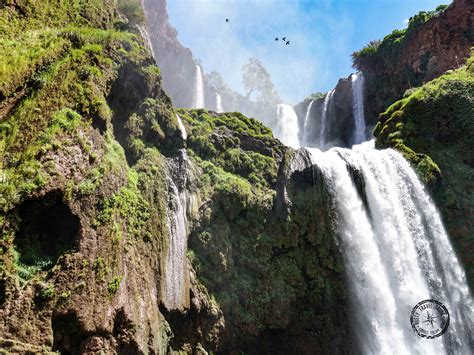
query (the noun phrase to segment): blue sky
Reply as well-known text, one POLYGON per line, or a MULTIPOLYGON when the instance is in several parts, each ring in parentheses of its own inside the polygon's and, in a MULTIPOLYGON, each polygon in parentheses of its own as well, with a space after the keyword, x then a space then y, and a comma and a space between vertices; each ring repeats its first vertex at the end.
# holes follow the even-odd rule
POLYGON ((441 4, 448 4, 450 1, 434 0, 262 0, 168 0, 168 10, 171 24, 178 30, 178 37, 182 44, 193 51, 195 58, 201 61, 206 73, 215 70, 221 73, 225 80, 233 89, 242 92, 241 75, 241 66, 251 57, 255 57, 262 61, 269 72, 280 95, 287 103, 296 103, 313 92, 325 92, 333 88, 340 77, 347 77, 353 70, 351 66, 351 53, 361 48, 371 40, 382 38, 394 29, 406 27, 405 21, 411 16, 422 10, 432 10, 441 4), (289 37, 291 43, 289 47, 273 39, 277 37, 289 37), (230 22, 226 23, 224 18, 229 18, 230 22))

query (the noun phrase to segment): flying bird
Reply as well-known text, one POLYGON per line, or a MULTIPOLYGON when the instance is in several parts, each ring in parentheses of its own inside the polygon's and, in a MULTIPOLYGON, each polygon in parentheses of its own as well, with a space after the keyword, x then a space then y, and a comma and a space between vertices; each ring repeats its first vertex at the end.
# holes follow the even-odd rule
POLYGON ((283 37, 282 40, 285 41, 286 41, 286 37, 283 37))
POLYGON ((277 37, 276 36, 275 41, 279 41, 279 38, 277 37))
POLYGON ((289 39, 286 43, 286 45, 289 45, 290 43, 289 39))
POLYGON ((229 19, 227 17, 225 21, 228 22, 229 22, 229 19))

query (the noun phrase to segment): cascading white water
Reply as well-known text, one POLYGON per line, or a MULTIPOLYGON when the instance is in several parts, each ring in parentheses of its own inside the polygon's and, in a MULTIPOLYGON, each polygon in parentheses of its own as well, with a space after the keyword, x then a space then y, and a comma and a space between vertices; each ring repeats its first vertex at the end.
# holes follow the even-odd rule
POLYGON ((215 94, 216 104, 216 111, 217 113, 221 113, 224 112, 222 105, 222 100, 221 96, 217 93, 215 94))
POLYGON ((187 261, 187 218, 186 214, 187 206, 186 191, 185 187, 187 178, 188 160, 185 149, 181 149, 178 161, 170 161, 170 168, 172 172, 168 179, 169 192, 168 195, 167 222, 167 226, 169 233, 169 243, 167 252, 166 265, 164 279, 164 304, 168 310, 177 309, 183 309, 189 305, 189 273, 187 261))
POLYGON ((298 135, 299 133, 298 122, 298 118, 294 110, 290 105, 284 104, 278 104, 277 109, 278 122, 276 128, 274 131, 275 136, 279 139, 286 145, 296 149, 298 149, 300 146, 298 135))
POLYGON ((327 133, 327 127, 326 129, 327 123, 327 118, 330 105, 332 97, 335 91, 334 89, 326 94, 323 104, 321 119, 320 135, 319 140, 319 145, 320 149, 324 150, 326 149, 327 141, 327 137, 326 139, 327 133))
POLYGON ((204 93, 203 79, 201 67, 198 65, 196 65, 195 81, 195 85, 193 101, 193 108, 204 108, 205 104, 204 93))
POLYGON ((184 141, 185 140, 187 139, 187 133, 183 123, 182 122, 181 118, 177 113, 176 115, 178 124, 179 130, 180 128, 181 135, 184 141))
POLYGON ((156 59, 152 44, 151 39, 150 37, 146 26, 137 26, 141 36, 144 39, 146 47, 151 51, 153 57, 156 61, 156 59))
POLYGON ((364 354, 442 354, 446 353, 465 354, 471 353, 469 341, 473 341, 474 317, 473 301, 466 283, 465 274, 455 255, 436 208, 414 172, 400 154, 391 150, 377 151, 364 144, 351 150, 336 148, 324 153, 316 149, 309 149, 313 164, 318 166, 326 177, 325 181, 334 201, 338 217, 338 232, 341 239, 350 288, 353 296, 354 328, 364 354), (413 307, 419 302, 433 297, 445 304, 451 315, 451 320, 447 333, 437 339, 424 339, 415 334, 410 325, 410 314, 413 307), (365 183, 364 191, 366 202, 361 198, 348 170, 348 164, 361 173, 365 183))
POLYGON ((353 114, 355 122, 355 129, 353 139, 353 144, 360 144, 366 140, 366 126, 364 110, 364 101, 363 97, 364 89, 364 77, 362 72, 358 72, 357 74, 352 74, 351 77, 352 86, 353 110, 353 114))
POLYGON ((307 133, 308 128, 308 124, 312 106, 314 102, 312 99, 308 105, 306 112, 303 126, 302 143, 304 145, 308 145, 309 141, 308 132, 307 133))

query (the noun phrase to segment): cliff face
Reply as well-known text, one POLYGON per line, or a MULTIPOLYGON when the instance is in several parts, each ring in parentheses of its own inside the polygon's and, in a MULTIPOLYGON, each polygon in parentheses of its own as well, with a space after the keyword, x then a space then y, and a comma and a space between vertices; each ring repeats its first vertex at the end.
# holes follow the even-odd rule
POLYGON ((368 121, 373 124, 377 121, 378 115, 394 102, 402 97, 404 92, 412 87, 416 87, 441 75, 446 71, 461 66, 469 56, 471 47, 474 46, 474 3, 469 0, 455 0, 448 8, 434 15, 422 14, 412 18, 413 24, 410 24, 407 30, 395 31, 380 43, 372 43, 362 50, 354 54, 354 67, 363 72, 366 78, 366 111, 368 121), (425 23, 423 17, 429 18, 425 23))
POLYGON ((56 7, 49 3, 16 0, 0 7, 0 25, 6 39, 0 42, 1 69, 0 134, 0 348, 14 352, 60 351, 66 353, 146 353, 232 351, 274 352, 287 347, 299 347, 300 351, 350 349, 343 267, 330 222, 328 198, 321 184, 306 163, 294 169, 289 166, 294 152, 275 140, 267 127, 238 113, 218 115, 205 110, 177 111, 164 91, 160 73, 144 43, 135 33, 144 16, 137 1, 105 2, 85 1, 78 8, 56 7), (188 255, 173 254, 177 236, 184 245, 189 234, 188 255), (183 272, 174 272, 177 260, 182 261, 183 272), (186 134, 180 129, 177 113, 181 116, 186 134), (176 291, 180 299, 169 298, 176 291))
POLYGON ((194 93, 195 63, 191 50, 181 45, 177 38, 177 31, 170 25, 167 13, 165 0, 142 0, 143 7, 145 11, 147 25, 155 59, 162 70, 163 84, 167 93, 171 98, 175 107, 191 107, 194 93))

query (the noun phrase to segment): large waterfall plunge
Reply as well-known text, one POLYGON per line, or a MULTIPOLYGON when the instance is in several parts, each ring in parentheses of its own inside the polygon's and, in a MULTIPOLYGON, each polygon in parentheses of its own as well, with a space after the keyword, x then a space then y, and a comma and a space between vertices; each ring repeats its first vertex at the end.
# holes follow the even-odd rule
POLYGON ((200 66, 196 64, 195 85, 193 103, 192 107, 195 108, 204 108, 205 106, 204 93, 204 88, 202 71, 200 66))
POLYGON ((286 145, 296 149, 300 147, 298 135, 299 131, 298 124, 298 118, 293 108, 289 105, 283 104, 279 104, 277 108, 278 123, 276 128, 274 132, 275 136, 279 139, 286 145))
POLYGON ((187 208, 186 187, 188 164, 188 158, 184 149, 179 152, 179 157, 169 161, 169 169, 171 173, 168 179, 169 193, 167 213, 167 224, 169 235, 169 240, 164 277, 164 304, 168 310, 186 308, 189 304, 189 273, 187 261, 187 217, 186 212, 187 208))
POLYGON ((355 123, 355 129, 353 137, 353 144, 360 144, 366 140, 366 126, 364 110, 364 100, 363 96, 364 90, 364 77, 362 72, 358 72, 357 74, 351 74, 352 85, 353 107, 353 112, 355 123))
POLYGON ((336 209, 338 230, 345 259, 346 270, 353 301, 353 312, 354 328, 364 354, 443 354, 447 353, 468 354, 472 351, 468 343, 473 341, 474 317, 473 303, 466 281, 465 274, 453 250, 436 208, 414 172, 400 154, 391 150, 380 151, 370 148, 365 143, 351 150, 336 148, 324 153, 316 149, 310 149, 312 162, 321 169, 336 209), (440 301, 448 308, 451 318, 447 332, 439 338, 427 339, 419 337, 413 330, 410 323, 411 310, 418 302, 431 298, 440 301), (357 189, 347 167, 362 174, 365 184, 357 189))

